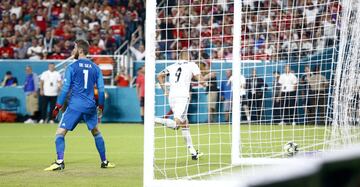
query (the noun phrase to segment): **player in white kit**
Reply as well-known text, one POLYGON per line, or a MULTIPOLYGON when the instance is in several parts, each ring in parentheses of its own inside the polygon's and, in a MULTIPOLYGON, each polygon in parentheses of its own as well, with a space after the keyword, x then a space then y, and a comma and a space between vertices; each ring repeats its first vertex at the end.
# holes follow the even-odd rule
POLYGON ((181 59, 175 63, 167 67, 162 71, 158 74, 158 80, 163 91, 165 96, 168 96, 170 108, 173 111, 174 119, 155 118, 155 122, 165 125, 169 128, 176 129, 181 128, 184 139, 188 149, 192 156, 192 160, 198 160, 203 154, 198 152, 193 146, 187 116, 189 102, 190 96, 190 87, 192 80, 200 81, 198 82, 203 85, 206 84, 203 80, 200 71, 199 67, 193 62, 188 61, 188 56, 187 52, 181 52, 181 59), (165 80, 167 76, 169 79, 169 91, 165 86, 165 80))

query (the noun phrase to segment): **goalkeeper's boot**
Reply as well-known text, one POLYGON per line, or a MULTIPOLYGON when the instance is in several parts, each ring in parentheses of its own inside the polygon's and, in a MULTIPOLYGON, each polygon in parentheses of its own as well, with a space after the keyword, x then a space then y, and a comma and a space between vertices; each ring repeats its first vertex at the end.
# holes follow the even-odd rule
POLYGON ((192 155, 192 160, 197 160, 204 155, 203 153, 198 151, 199 150, 196 150, 196 154, 192 155))
POLYGON ((49 167, 44 169, 44 171, 51 171, 64 170, 65 168, 65 166, 64 161, 63 161, 59 163, 56 161, 49 166, 49 167))
POLYGON ((102 161, 101 164, 101 168, 114 168, 115 166, 116 165, 112 163, 106 160, 107 161, 102 161))

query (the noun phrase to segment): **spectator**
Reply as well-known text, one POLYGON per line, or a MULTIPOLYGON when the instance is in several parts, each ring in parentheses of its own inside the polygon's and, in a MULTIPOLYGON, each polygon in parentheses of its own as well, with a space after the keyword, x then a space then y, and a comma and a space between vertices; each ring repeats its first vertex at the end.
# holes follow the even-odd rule
MULTIPOLYGON (((245 113, 246 120, 250 125, 251 119, 251 114, 249 108, 249 104, 246 91, 246 78, 242 75, 240 75, 240 102, 241 102, 240 106, 242 106, 244 110, 243 109, 242 113, 245 113)), ((242 117, 241 118, 242 120, 242 117)))
POLYGON ((17 78, 12 76, 12 72, 11 71, 7 71, 3 80, 1 84, 1 86, 6 87, 17 86, 18 83, 17 78))
POLYGON ((18 59, 25 59, 27 54, 27 50, 28 48, 23 41, 21 41, 17 44, 19 45, 15 48, 15 58, 18 59))
POLYGON ((39 44, 37 39, 33 38, 32 40, 32 44, 31 47, 29 47, 27 51, 27 55, 29 56, 29 59, 34 60, 39 60, 43 57, 42 56, 44 50, 39 44))
POLYGON ((232 110, 231 106, 232 100, 232 84, 231 79, 230 79, 232 75, 232 71, 231 70, 227 70, 226 73, 226 79, 222 81, 221 86, 220 95, 221 93, 221 99, 223 102, 223 110, 225 114, 225 121, 228 122, 230 118, 230 114, 232 110))
POLYGON ((136 85, 137 94, 140 104, 140 109, 141 107, 140 113, 142 121, 144 121, 144 105, 145 99, 144 101, 145 93, 145 68, 144 66, 140 68, 139 68, 137 72, 136 85))
POLYGON ((273 93, 272 91, 273 99, 273 114, 272 112, 273 119, 273 123, 279 123, 281 119, 281 86, 279 82, 280 74, 278 71, 274 71, 273 74, 273 93))
MULTIPOLYGON (((215 122, 216 111, 218 102, 218 93, 216 72, 214 72, 210 69, 210 65, 208 63, 206 67, 205 65, 205 69, 203 72, 205 81, 208 81, 208 85, 206 89, 207 94, 208 110, 208 122, 210 123, 215 122)), ((184 53, 182 54, 186 54, 188 53, 184 53)))
POLYGON ((317 15, 319 11, 317 7, 317 6, 314 5, 312 1, 307 1, 307 5, 304 12, 304 15, 306 19, 306 23, 307 25, 311 25, 315 24, 316 18, 317 15))
POLYGON ((45 36, 43 40, 44 50, 48 52, 49 53, 51 53, 53 48, 54 39, 53 38, 53 34, 52 30, 47 30, 45 36))
POLYGON ((309 65, 306 65, 304 69, 304 74, 301 78, 300 81, 301 89, 300 93, 303 109, 304 107, 305 122, 309 122, 307 118, 308 116, 308 110, 310 94, 309 86, 309 80, 312 75, 309 65))
POLYGON ((290 65, 288 64, 286 65, 285 66, 285 73, 281 74, 279 78, 279 83, 281 86, 281 119, 282 119, 279 125, 283 125, 285 121, 286 122, 292 123, 292 125, 296 125, 295 120, 295 110, 296 92, 298 81, 298 79, 292 71, 291 73, 290 65))
POLYGON ((332 47, 334 43, 334 39, 336 38, 337 27, 336 29, 336 20, 331 18, 333 17, 329 14, 328 15, 324 15, 325 19, 322 24, 323 24, 324 31, 323 32, 325 39, 325 46, 328 47, 332 47))
POLYGON ((0 47, 0 58, 3 59, 10 59, 14 58, 14 50, 10 45, 9 41, 6 39, 4 39, 3 42, 3 47, 0 47))
POLYGON ((131 51, 133 56, 134 56, 136 61, 144 60, 145 58, 145 46, 142 44, 140 44, 138 49, 137 49, 132 46, 130 48, 131 51))
POLYGON ((91 42, 91 46, 89 48, 89 53, 92 55, 100 55, 102 52, 103 51, 102 48, 101 49, 98 45, 98 40, 94 40, 91 42))
POLYGON ((265 86, 264 79, 260 77, 257 76, 257 73, 255 67, 252 71, 252 73, 251 77, 247 79, 246 88, 248 90, 248 94, 247 97, 249 102, 251 114, 252 116, 252 112, 254 108, 255 110, 255 115, 256 113, 255 119, 256 121, 261 120, 262 116, 263 99, 265 90, 265 86))
POLYGON ((64 55, 61 51, 61 47, 59 45, 55 45, 54 50, 54 51, 50 56, 49 54, 48 59, 52 59, 56 60, 60 59, 64 59, 66 58, 65 53, 64 55))
POLYGON ((327 102, 327 91, 329 84, 329 83, 325 76, 321 74, 320 70, 320 66, 316 66, 314 70, 313 74, 309 79, 308 81, 310 86, 310 99, 309 115, 311 119, 315 119, 315 124, 323 124, 325 123, 327 102))
POLYGON ((124 70, 121 70, 120 73, 117 74, 115 78, 115 80, 117 84, 117 86, 122 87, 127 87, 129 86, 130 78, 128 74, 126 74, 124 70))
POLYGON ((28 119, 23 123, 35 123, 36 121, 38 110, 39 105, 38 100, 38 95, 37 90, 38 92, 38 86, 39 82, 37 74, 32 72, 32 68, 30 66, 26 66, 26 77, 24 85, 24 91, 26 95, 26 110, 28 114, 28 119))
POLYGON ((44 123, 48 119, 49 124, 50 123, 54 123, 54 120, 52 116, 52 111, 55 107, 57 96, 58 95, 62 85, 61 82, 61 77, 60 73, 55 70, 55 64, 53 63, 49 63, 48 68, 48 70, 42 73, 40 77, 40 87, 41 103, 41 117, 39 123, 44 123), (48 104, 50 108, 49 113, 48 111, 48 104))

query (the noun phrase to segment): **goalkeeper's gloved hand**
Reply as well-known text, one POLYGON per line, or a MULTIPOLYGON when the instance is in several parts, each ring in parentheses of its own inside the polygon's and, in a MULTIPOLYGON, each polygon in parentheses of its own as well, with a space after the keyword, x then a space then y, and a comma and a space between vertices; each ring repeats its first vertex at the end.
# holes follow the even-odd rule
POLYGON ((103 105, 99 105, 97 111, 98 117, 99 119, 102 118, 104 107, 103 105))
POLYGON ((55 118, 56 118, 59 112, 62 107, 60 104, 56 104, 56 105, 52 112, 52 117, 55 118))

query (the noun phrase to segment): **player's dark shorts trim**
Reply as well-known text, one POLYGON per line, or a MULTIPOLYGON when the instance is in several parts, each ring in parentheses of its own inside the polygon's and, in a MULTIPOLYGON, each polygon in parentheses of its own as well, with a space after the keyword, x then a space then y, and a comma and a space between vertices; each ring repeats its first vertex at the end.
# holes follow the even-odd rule
POLYGON ((140 107, 144 107, 144 101, 145 103, 144 97, 140 97, 140 107))

